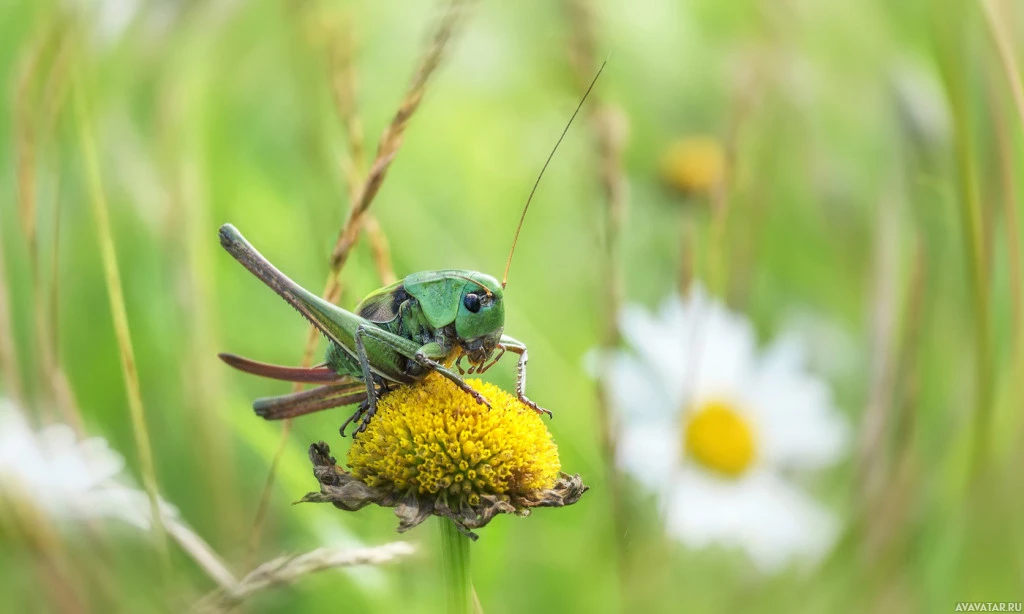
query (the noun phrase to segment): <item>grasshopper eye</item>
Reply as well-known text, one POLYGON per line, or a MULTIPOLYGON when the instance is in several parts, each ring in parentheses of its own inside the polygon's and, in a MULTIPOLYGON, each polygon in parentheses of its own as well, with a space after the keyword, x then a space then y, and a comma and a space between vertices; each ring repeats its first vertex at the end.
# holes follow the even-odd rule
POLYGON ((473 293, 469 293, 464 296, 463 303, 466 309, 471 312, 475 313, 479 312, 481 305, 480 298, 477 294, 473 293))

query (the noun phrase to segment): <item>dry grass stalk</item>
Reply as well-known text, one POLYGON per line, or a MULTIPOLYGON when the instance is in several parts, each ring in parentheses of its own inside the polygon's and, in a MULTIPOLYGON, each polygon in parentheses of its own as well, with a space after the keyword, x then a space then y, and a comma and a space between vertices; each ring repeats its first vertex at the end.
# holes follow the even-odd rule
POLYGON ((194 612, 218 612, 231 609, 256 593, 273 587, 292 583, 306 575, 329 569, 362 565, 380 565, 394 562, 415 552, 415 548, 410 543, 398 541, 381 546, 368 548, 320 548, 301 555, 278 557, 259 566, 244 577, 241 581, 207 595, 193 608, 194 612))
POLYGON ((36 123, 33 92, 36 88, 36 84, 48 45, 48 37, 44 37, 31 50, 15 86, 13 115, 14 120, 16 174, 16 183, 20 221, 30 254, 36 254, 36 193, 35 170, 36 148, 35 127, 36 123))
POLYGON ((684 214, 680 219, 680 225, 679 236, 680 246, 678 280, 680 293, 684 295, 688 293, 692 284, 697 278, 698 263, 697 254, 697 231, 693 220, 684 214))
MULTIPOLYGON (((913 406, 917 398, 917 380, 918 366, 916 354, 920 347, 926 294, 927 262, 925 249, 920 241, 915 250, 912 267, 904 290, 901 324, 897 332, 895 297, 899 290, 895 287, 884 290, 882 299, 894 303, 875 307, 888 312, 875 314, 875 320, 883 320, 888 337, 881 338, 881 329, 874 330, 874 364, 880 364, 873 374, 868 411, 872 421, 866 423, 858 448, 857 466, 860 503, 865 518, 863 548, 869 561, 877 561, 901 534, 902 523, 906 522, 909 503, 901 494, 906 492, 907 480, 912 479, 913 454, 911 449, 916 417, 913 406)), ((894 275, 884 274, 894 287, 896 282, 894 275)), ((894 228, 890 234, 893 241, 899 233, 894 228)), ((889 269, 897 270, 896 262, 889 262, 889 269)))
POLYGON ((23 232, 26 238, 34 276, 38 276, 37 267, 38 260, 37 177, 37 161, 40 144, 45 142, 50 134, 63 104, 67 90, 69 65, 71 56, 70 39, 65 28, 55 24, 47 30, 35 46, 31 49, 15 88, 13 109, 15 142, 16 176, 18 207, 23 232), (46 79, 42 84, 40 78, 45 75, 46 79))
POLYGON ((365 161, 365 139, 362 121, 357 110, 357 79, 354 65, 355 45, 350 19, 345 19, 342 24, 341 31, 332 40, 329 62, 332 90, 334 95, 335 107, 338 117, 345 129, 349 152, 349 160, 345 167, 350 193, 351 202, 355 202, 356 192, 361 182, 360 174, 365 161))
MULTIPOLYGON (((354 38, 350 20, 345 20, 338 36, 334 37, 330 53, 331 84, 334 95, 336 113, 346 132, 348 143, 348 158, 343 163, 349 189, 349 203, 355 203, 359 198, 359 190, 364 180, 362 176, 365 159, 365 140, 362 120, 358 112, 357 99, 357 81, 354 63, 354 38)), ((362 226, 370 242, 371 251, 378 275, 385 286, 397 280, 391 262, 390 249, 386 236, 375 216, 366 211, 362 226)))
POLYGON ((882 487, 887 466, 883 459, 885 450, 882 445, 891 423, 892 405, 892 393, 895 377, 894 347, 892 341, 895 337, 899 286, 898 272, 900 240, 899 215, 894 196, 883 197, 878 206, 871 314, 869 395, 856 452, 860 498, 864 501, 872 501, 882 487))
POLYGON ((970 79, 972 68, 969 54, 965 53, 967 42, 961 25, 967 16, 954 11, 935 13, 935 54, 952 117, 953 155, 956 169, 957 201, 960 217, 960 230, 964 247, 972 312, 975 375, 974 432, 971 478, 978 478, 987 461, 990 441, 995 369, 993 351, 991 303, 991 272, 983 238, 987 212, 981 201, 976 152, 976 136, 970 113, 970 79))
POLYGON ((333 284, 357 240, 363 217, 375 197, 400 146, 409 120, 418 108, 430 80, 441 60, 470 0, 452 0, 437 29, 390 124, 386 127, 379 141, 376 156, 365 179, 353 199, 348 216, 335 244, 330 260, 331 278, 333 284))
MULTIPOLYGON (((32 281, 38 279, 37 250, 35 161, 36 157, 36 110, 34 106, 34 95, 47 51, 51 44, 50 36, 44 36, 30 48, 14 89, 13 128, 15 149, 16 189, 19 219, 29 255, 32 281)), ((0 351, 4 360, 5 377, 15 397, 20 401, 24 401, 16 366, 16 356, 11 335, 12 326, 7 313, 6 268, 0 275, 4 275, 2 292, 4 301, 3 310, 5 333, 0 351)), ((0 265, 4 258, 0 253, 0 265)))
POLYGON ((1012 42, 1012 35, 1004 28, 1007 21, 1005 16, 999 14, 997 9, 990 0, 977 0, 984 16, 987 28, 995 46, 1014 102, 1021 128, 1024 129, 1024 86, 1012 42))
POLYGON ((25 405, 24 393, 21 386, 21 379, 17 368, 18 360, 13 335, 13 325, 11 317, 9 300, 10 296, 3 242, 3 232, 2 225, 0 225, 0 373, 3 377, 4 383, 4 393, 11 397, 20 411, 25 405))
POLYGON ((168 534, 197 565, 219 586, 223 589, 228 589, 236 585, 237 580, 226 564, 208 543, 204 540, 189 527, 172 516, 165 519, 165 526, 168 534))
POLYGON ((388 285, 398 281, 393 269, 390 252, 390 248, 388 240, 376 217, 368 214, 364 220, 363 226, 369 240, 373 260, 379 277, 384 285, 388 285))
MULTIPOLYGON (((437 68, 470 0, 451 0, 400 104, 391 122, 385 129, 380 139, 375 159, 365 179, 360 183, 354 182, 358 174, 353 169, 348 174, 353 186, 358 185, 358 189, 350 186, 351 207, 331 254, 329 274, 322 296, 335 303, 342 292, 338 276, 357 240, 369 207, 380 188, 391 162, 399 149, 408 122, 419 106, 431 77, 437 68)), ((340 115, 347 128, 359 127, 348 137, 352 159, 349 168, 357 169, 356 158, 362 156, 363 147, 361 124, 355 111, 354 75, 332 79, 340 115)), ((249 541, 250 554, 254 553, 258 545, 277 469, 286 447, 292 424, 291 420, 284 420, 282 427, 281 443, 271 462, 249 541)), ((390 270, 390 256, 385 260, 382 256, 388 253, 383 233, 377 233, 375 240, 378 270, 392 278, 394 274, 390 270)), ((319 335, 311 327, 302 364, 309 367, 319 335)), ((351 73, 351 59, 346 62, 351 73)), ((343 67, 345 54, 341 53, 343 67)), ((295 390, 301 389, 301 385, 295 385, 295 390)))
MULTIPOLYGON (((52 264, 50 292, 44 292, 41 280, 33 280, 36 285, 36 325, 44 377, 50 386, 53 399, 56 405, 61 411, 66 423, 80 435, 85 434, 85 427, 77 400, 59 356, 57 329, 58 318, 57 313, 59 286, 58 276, 59 262, 59 247, 58 238, 55 234, 51 251, 52 264), (42 306, 48 303, 49 307, 44 310, 42 306)), ((54 223, 55 227, 59 227, 59 211, 55 216, 54 223)))
MULTIPOLYGON (((16 495, 0 498, 0 534, 5 535, 5 548, 15 552, 19 547, 26 548, 32 555, 24 557, 33 567, 41 587, 45 588, 41 597, 49 602, 52 611, 67 614, 77 614, 89 611, 83 594, 82 581, 83 573, 75 568, 57 530, 45 513, 31 503, 32 498, 23 494, 7 493, 16 495)), ((6 489, 12 484, 5 484, 6 489)))
MULTIPOLYGON (((600 276, 603 281, 601 303, 603 307, 600 346, 603 350, 596 387, 598 413, 605 470, 612 506, 612 517, 618 556, 617 567, 623 603, 628 602, 629 584, 626 535, 628 523, 621 477, 615 464, 617 453, 617 425, 613 416, 609 390, 606 384, 611 376, 611 351, 621 342, 621 332, 618 325, 618 315, 622 309, 624 285, 621 263, 621 233, 625 222, 627 206, 627 184, 622 162, 628 128, 627 119, 622 110, 611 104, 602 102, 598 94, 594 93, 594 100, 589 118, 592 136, 597 148, 597 178, 601 186, 605 202, 603 213, 604 237, 600 276)), ((594 8, 589 0, 566 0, 565 7, 570 26, 569 54, 579 93, 586 95, 593 70, 597 64, 594 8)))
POLYGON ((53 242, 51 246, 51 287, 46 291, 40 265, 41 248, 38 235, 38 163, 41 146, 48 141, 67 92, 71 47, 67 29, 60 24, 53 24, 47 27, 39 39, 30 49, 14 93, 14 121, 18 208, 27 248, 31 286, 35 307, 33 311, 35 339, 39 354, 39 372, 44 385, 49 388, 51 399, 41 405, 46 416, 54 404, 62 411, 64 420, 80 434, 84 432, 83 422, 73 393, 57 357, 57 328, 56 307, 60 214, 59 198, 55 197, 53 242))
MULTIPOLYGON (((928 277, 928 262, 923 240, 919 238, 915 249, 914 258, 904 300, 903 324, 896 364, 896 375, 893 388, 895 410, 892 423, 893 434, 891 447, 895 455, 909 457, 917 415, 911 408, 918 396, 919 381, 919 372, 916 354, 919 350, 925 317, 928 277)), ((893 463, 902 462, 900 458, 893 463)))
MULTIPOLYGON (((1020 238, 1017 205, 1017 189, 1014 177, 1014 168, 1012 131, 1007 120, 1006 104, 993 77, 987 80, 989 111, 994 121, 994 133, 992 137, 995 141, 1001 187, 1001 198, 1008 251, 1008 267, 1012 297, 1012 327, 1014 340, 1020 337, 1024 315, 1024 296, 1020 238)), ((1024 131, 1024 88, 1021 84, 1015 58, 1012 53, 1003 58, 1002 67, 1009 83, 1019 120, 1018 129, 1024 131)), ((1004 55, 1003 47, 1008 44, 1005 40, 1000 43, 999 39, 1006 34, 997 23, 990 23, 990 31, 996 40, 1000 55, 1004 55)), ((986 5, 986 15, 991 19, 996 8, 986 5)), ((989 75, 995 72, 990 65, 989 75)))
MULTIPOLYGON (((604 309, 601 337, 601 347, 611 349, 619 343, 621 336, 616 319, 622 305, 622 275, 620 263, 620 237, 626 214, 627 187, 622 161, 626 139, 627 121, 621 110, 609 104, 602 103, 598 94, 594 93, 594 105, 589 119, 598 157, 597 172, 606 203, 603 213, 605 236, 601 276, 604 281, 602 303, 604 309)), ((565 9, 571 26, 569 54, 580 93, 586 92, 596 65, 593 9, 587 0, 567 0, 565 9)), ((610 460, 615 458, 615 431, 604 386, 598 383, 599 409, 606 457, 610 460)))
POLYGON ((91 119, 87 109, 83 81, 80 75, 73 87, 76 119, 82 156, 85 166, 86 177, 104 272, 113 323, 120 353, 121 364, 143 485, 149 499, 154 531, 160 553, 166 568, 170 569, 166 540, 166 533, 160 510, 153 456, 142 397, 118 266, 116 252, 95 141, 92 131, 91 119))

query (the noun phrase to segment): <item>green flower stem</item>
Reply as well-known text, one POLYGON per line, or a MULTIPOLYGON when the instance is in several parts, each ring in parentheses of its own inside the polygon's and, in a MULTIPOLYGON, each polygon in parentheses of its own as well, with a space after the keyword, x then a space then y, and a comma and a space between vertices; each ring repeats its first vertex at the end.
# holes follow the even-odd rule
POLYGON ((445 586, 446 610, 449 614, 469 614, 472 610, 472 591, 470 577, 470 539, 459 530, 452 521, 446 518, 437 517, 437 521, 440 528, 443 582, 445 586))

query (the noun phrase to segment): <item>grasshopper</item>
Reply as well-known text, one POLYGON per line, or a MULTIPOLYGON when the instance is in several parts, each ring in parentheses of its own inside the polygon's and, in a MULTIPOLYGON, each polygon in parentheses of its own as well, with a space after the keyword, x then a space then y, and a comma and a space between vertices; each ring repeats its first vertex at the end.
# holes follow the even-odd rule
POLYGON ((491 407, 486 399, 464 381, 460 375, 487 372, 507 351, 518 355, 516 393, 519 400, 538 413, 552 414, 526 397, 527 345, 504 333, 504 289, 515 248, 530 202, 548 165, 603 69, 602 64, 543 166, 524 207, 513 241, 502 282, 484 273, 453 269, 414 273, 397 282, 372 292, 350 312, 304 289, 273 266, 229 223, 219 228, 220 242, 226 251, 286 301, 326 337, 329 344, 322 364, 310 368, 288 367, 264 363, 228 353, 218 355, 228 365, 248 373, 284 381, 322 384, 309 390, 255 400, 253 407, 257 415, 269 420, 287 419, 326 409, 359 403, 358 409, 341 425, 342 436, 349 423, 359 420, 355 433, 363 432, 376 411, 378 397, 394 385, 410 385, 435 371, 453 382, 479 403, 491 407))

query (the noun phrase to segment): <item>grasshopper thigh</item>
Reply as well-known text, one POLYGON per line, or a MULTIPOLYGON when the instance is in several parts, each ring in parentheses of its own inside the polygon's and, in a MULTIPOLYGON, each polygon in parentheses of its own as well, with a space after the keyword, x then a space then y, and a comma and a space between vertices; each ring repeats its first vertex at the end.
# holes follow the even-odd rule
POLYGON ((349 382, 344 384, 333 384, 321 386, 309 390, 272 397, 266 397, 254 400, 253 407, 256 414, 268 420, 278 420, 292 418, 319 411, 360 402, 365 399, 365 393, 362 382, 349 382))

